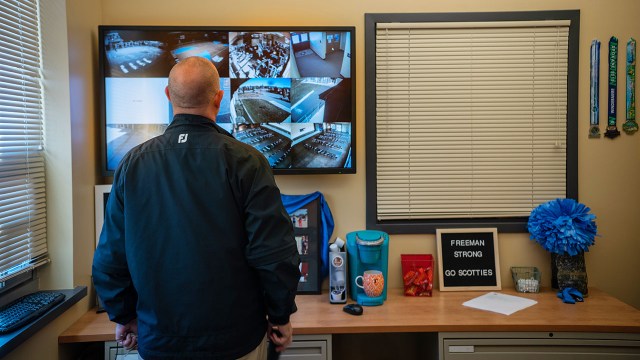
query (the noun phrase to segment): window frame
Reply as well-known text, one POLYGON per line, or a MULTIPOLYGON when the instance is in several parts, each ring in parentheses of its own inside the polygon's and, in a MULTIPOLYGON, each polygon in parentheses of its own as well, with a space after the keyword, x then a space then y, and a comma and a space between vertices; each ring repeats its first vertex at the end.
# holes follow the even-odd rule
POLYGON ((554 11, 451 13, 365 13, 365 111, 366 127, 365 131, 366 157, 366 225, 368 229, 380 230, 392 234, 408 234, 435 233, 436 229, 449 227, 468 228, 489 226, 495 227, 501 232, 511 233, 526 232, 528 217, 443 219, 431 220, 377 220, 377 195, 376 90, 376 23, 405 22, 409 23, 430 22, 475 22, 508 21, 563 20, 570 20, 568 46, 567 102, 566 165, 566 197, 578 200, 578 85, 580 10, 560 10, 554 11))
MULTIPOLYGON (((33 76, 31 88, 39 90, 39 99, 23 97, 21 104, 39 104, 38 120, 28 122, 32 126, 38 125, 38 140, 39 149, 35 151, 36 156, 29 156, 28 145, 23 145, 27 154, 21 164, 26 174, 17 174, 21 181, 26 181, 28 191, 22 190, 25 194, 21 196, 12 195, 8 200, 16 201, 20 197, 27 198, 22 208, 28 207, 30 210, 23 210, 16 214, 22 216, 17 222, 25 221, 24 225, 5 226, 14 221, 5 219, 2 224, 7 237, 12 236, 4 242, 11 245, 1 248, 12 250, 9 246, 18 244, 22 241, 17 239, 21 236, 27 239, 24 246, 29 248, 18 253, 29 259, 9 268, 3 264, 3 272, 0 278, 0 298, 11 292, 13 288, 35 279, 36 270, 51 261, 47 234, 48 222, 46 190, 47 186, 45 142, 45 115, 46 109, 44 68, 43 31, 42 8, 39 0, 31 0, 25 3, 8 3, 3 6, 3 14, 12 14, 19 20, 13 27, 6 26, 5 30, 24 29, 31 28, 34 34, 34 38, 20 37, 20 50, 11 49, 12 45, 11 40, 5 44, 1 57, 5 60, 10 58, 9 53, 18 53, 21 59, 32 57, 31 61, 37 63, 25 66, 23 61, 22 71, 29 66, 38 66, 33 71, 39 74, 33 76), (28 8, 35 13, 16 11, 15 8, 28 8), (36 212, 39 206, 43 215, 37 215, 32 218, 31 213, 36 212), (24 19, 34 20, 24 25, 20 21, 24 19), (34 189, 39 189, 42 195, 35 195, 34 189), (19 235, 8 235, 17 232, 23 230, 19 235), (32 165, 36 172, 30 173, 32 165), (32 39, 34 43, 27 41, 32 39)), ((20 67, 16 66, 5 66, 5 76, 9 79, 17 79, 20 67)), ((7 180, 12 181, 3 173, 2 182, 3 192, 7 180)), ((7 124, 3 124, 3 131, 12 129, 7 124)), ((23 92, 27 82, 23 79, 23 92)), ((1 257, 6 261, 4 252, 1 257)), ((36 117, 36 113, 32 112, 32 116, 36 117)), ((7 261, 10 265, 14 262, 7 261)), ((13 201, 11 205, 17 204, 13 201)))

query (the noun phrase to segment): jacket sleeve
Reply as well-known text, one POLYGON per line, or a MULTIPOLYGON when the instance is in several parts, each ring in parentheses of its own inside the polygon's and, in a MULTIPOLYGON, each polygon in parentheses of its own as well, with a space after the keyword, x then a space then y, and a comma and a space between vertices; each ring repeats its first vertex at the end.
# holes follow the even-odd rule
POLYGON ((137 293, 133 286, 127 263, 125 248, 125 228, 123 195, 118 172, 114 175, 114 182, 107 203, 104 222, 98 245, 94 254, 92 270, 93 281, 97 294, 109 316, 110 320, 120 324, 125 324, 136 318, 137 293))
POLYGON ((300 275, 299 268, 299 256, 296 250, 285 260, 265 265, 255 267, 260 277, 265 294, 268 319, 273 325, 282 325, 288 323, 291 314, 297 310, 295 303, 295 296, 300 275))
POLYGON ((250 185, 246 191, 246 195, 244 203, 245 226, 249 240, 246 250, 246 257, 249 265, 257 271, 264 291, 268 318, 271 323, 279 325, 288 323, 290 314, 295 310, 295 297, 300 276, 299 265, 300 260, 293 232, 291 221, 282 203, 279 190, 276 185, 267 163, 265 169, 258 169, 251 177, 250 185))

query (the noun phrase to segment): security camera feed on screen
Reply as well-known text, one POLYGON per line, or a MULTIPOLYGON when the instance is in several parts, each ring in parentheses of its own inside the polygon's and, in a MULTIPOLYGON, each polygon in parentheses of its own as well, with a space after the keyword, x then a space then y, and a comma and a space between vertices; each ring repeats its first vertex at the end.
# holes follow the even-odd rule
POLYGON ((164 93, 172 66, 189 56, 200 56, 212 62, 220 74, 220 85, 224 95, 216 123, 233 135, 236 139, 252 146, 265 156, 276 174, 299 173, 355 173, 353 146, 355 120, 351 71, 354 64, 351 49, 353 45, 353 28, 333 28, 289 31, 266 29, 241 31, 234 27, 233 31, 167 27, 157 28, 100 26, 101 63, 104 85, 104 139, 105 173, 111 174, 125 154, 136 145, 163 133, 172 120, 172 108, 164 93))

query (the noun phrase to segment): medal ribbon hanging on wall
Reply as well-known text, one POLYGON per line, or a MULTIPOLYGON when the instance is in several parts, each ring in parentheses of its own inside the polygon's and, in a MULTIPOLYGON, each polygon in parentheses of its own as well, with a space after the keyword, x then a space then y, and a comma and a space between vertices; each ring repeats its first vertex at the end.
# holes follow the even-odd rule
POLYGON ((636 47, 636 42, 632 37, 627 43, 626 52, 627 50, 626 59, 626 121, 623 126, 623 130, 628 134, 632 134, 638 130, 638 125, 635 119, 635 77, 636 47))
POLYGON ((609 81, 608 92, 608 118, 607 129, 604 136, 613 139, 621 134, 620 133, 616 126, 617 117, 616 113, 617 91, 617 70, 618 48, 618 40, 615 36, 611 36, 609 43, 609 54, 608 58, 609 64, 609 73, 608 77, 609 81))
POLYGON ((590 60, 590 119, 589 138, 600 138, 599 117, 599 85, 600 71, 599 73, 600 65, 600 41, 596 39, 592 41, 591 45, 590 60))

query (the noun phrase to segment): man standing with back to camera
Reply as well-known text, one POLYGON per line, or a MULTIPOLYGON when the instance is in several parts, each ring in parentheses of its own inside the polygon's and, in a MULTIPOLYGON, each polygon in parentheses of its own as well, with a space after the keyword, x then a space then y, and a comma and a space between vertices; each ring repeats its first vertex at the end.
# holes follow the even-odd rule
POLYGON ((192 57, 179 62, 170 72, 166 95, 173 106, 174 118, 164 134, 133 148, 123 159, 114 174, 112 190, 107 203, 104 224, 93 262, 93 278, 96 290, 111 321, 116 323, 115 338, 126 348, 138 347, 140 357, 146 360, 175 358, 196 359, 262 359, 266 358, 267 336, 281 352, 292 342, 292 329, 289 318, 293 309, 299 274, 299 258, 290 219, 283 206, 278 189, 266 158, 253 148, 236 140, 214 122, 223 96, 217 71, 211 62, 203 58, 192 57))

